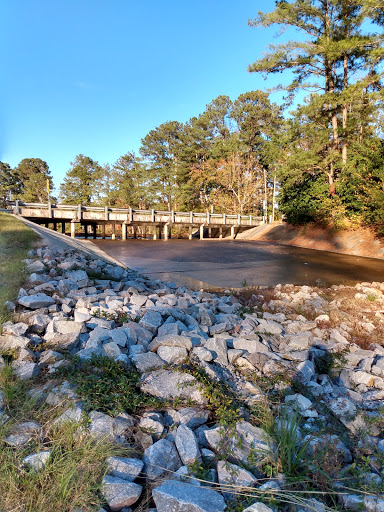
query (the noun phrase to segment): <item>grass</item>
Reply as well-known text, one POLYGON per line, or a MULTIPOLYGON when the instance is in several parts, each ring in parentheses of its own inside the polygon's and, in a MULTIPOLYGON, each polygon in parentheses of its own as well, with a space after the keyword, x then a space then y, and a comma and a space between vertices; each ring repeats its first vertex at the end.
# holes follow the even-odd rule
POLYGON ((56 427, 54 421, 62 412, 61 408, 45 406, 40 408, 36 407, 36 402, 27 395, 28 385, 15 378, 10 366, 6 366, 0 373, 0 387, 4 393, 5 403, 5 412, 11 419, 0 427, 0 511, 5 512, 21 511, 26 512, 68 512, 80 506, 83 511, 94 511, 103 504, 100 486, 107 469, 105 462, 106 458, 113 455, 132 456, 132 451, 104 440, 97 440, 81 432, 82 423, 67 423, 56 427), (43 436, 35 435, 28 444, 18 449, 8 446, 3 439, 9 434, 13 426, 22 421, 35 421, 42 425, 43 436), (23 459, 28 455, 47 450, 51 451, 50 457, 44 468, 36 472, 23 466, 23 459))
POLYGON ((1 256, 0 263, 0 324, 9 319, 10 313, 5 304, 6 301, 15 301, 19 290, 25 281, 27 276, 26 269, 23 259, 27 258, 27 253, 34 245, 38 239, 38 235, 22 222, 11 215, 0 212, 0 252, 1 256))

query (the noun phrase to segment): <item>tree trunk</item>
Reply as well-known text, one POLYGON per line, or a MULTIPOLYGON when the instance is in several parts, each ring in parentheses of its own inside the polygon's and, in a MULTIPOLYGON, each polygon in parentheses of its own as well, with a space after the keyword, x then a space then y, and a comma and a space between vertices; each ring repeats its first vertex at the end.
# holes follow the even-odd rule
MULTIPOLYGON (((347 104, 345 101, 343 105, 342 118, 343 137, 342 144, 342 162, 344 166, 347 164, 347 156, 348 146, 346 130, 347 128, 347 114, 348 116, 347 104)), ((344 84, 343 90, 345 91, 348 85, 348 57, 346 53, 344 53, 344 64, 343 62, 344 70, 344 84)))

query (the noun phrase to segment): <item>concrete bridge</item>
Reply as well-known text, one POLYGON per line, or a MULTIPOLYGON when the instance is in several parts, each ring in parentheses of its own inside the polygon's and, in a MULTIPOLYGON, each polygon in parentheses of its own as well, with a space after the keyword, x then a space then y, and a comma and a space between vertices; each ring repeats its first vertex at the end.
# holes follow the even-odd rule
POLYGON ((121 240, 126 240, 129 234, 135 239, 139 233, 145 239, 149 234, 154 240, 170 238, 172 228, 176 228, 180 238, 182 230, 187 230, 189 239, 192 239, 193 231, 199 230, 200 239, 213 237, 218 238, 235 238, 237 234, 263 224, 263 218, 250 215, 238 215, 186 212, 147 210, 101 207, 77 205, 27 203, 16 201, 10 204, 15 214, 47 227, 51 225, 56 232, 61 224, 61 233, 67 234, 67 225, 71 226, 69 235, 74 239, 80 225, 84 227, 84 237, 92 236, 97 239, 98 233, 102 238, 106 238, 106 226, 110 225, 112 240, 121 235, 121 240))

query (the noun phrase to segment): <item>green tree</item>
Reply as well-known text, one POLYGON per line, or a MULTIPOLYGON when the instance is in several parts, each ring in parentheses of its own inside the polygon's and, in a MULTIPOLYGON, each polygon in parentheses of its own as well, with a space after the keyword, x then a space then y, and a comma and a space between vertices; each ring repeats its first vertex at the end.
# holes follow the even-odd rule
MULTIPOLYGON (((270 13, 259 13, 257 17, 248 23, 252 26, 270 26, 276 24, 284 28, 293 27, 303 34, 303 39, 270 47, 270 52, 249 67, 250 72, 279 73, 290 70, 293 78, 291 82, 279 87, 288 91, 290 99, 300 90, 313 91, 296 113, 296 121, 290 133, 295 136, 286 152, 287 158, 280 175, 283 188, 296 186, 301 193, 313 190, 313 180, 320 181, 317 191, 323 190, 322 201, 328 204, 330 198, 339 203, 338 186, 348 169, 348 155, 357 138, 361 144, 364 138, 370 137, 374 115, 382 100, 381 84, 382 72, 380 65, 384 58, 383 42, 384 36, 378 30, 378 25, 375 32, 369 32, 367 21, 371 22, 371 30, 382 21, 377 8, 366 0, 296 0, 292 2, 278 1, 275 10, 270 13), (323 186, 325 178, 329 188, 323 186)), ((284 198, 300 197, 288 189, 280 195, 284 206, 284 198)), ((306 203, 314 206, 313 199, 308 197, 306 203)), ((338 210, 335 205, 328 210, 338 210)), ((318 202, 322 199, 317 194, 318 202)), ((300 213, 296 207, 296 215, 300 213)))
POLYGON ((47 163, 39 158, 26 158, 21 161, 15 169, 14 172, 20 183, 20 188, 16 195, 20 199, 26 202, 37 202, 42 203, 48 201, 47 182, 48 179, 51 191, 54 188, 51 174, 47 163))
POLYGON ((4 208, 6 205, 8 200, 14 199, 20 191, 21 184, 19 179, 17 175, 8 163, 0 162, 0 203, 4 208))
POLYGON ((93 200, 101 199, 102 191, 102 181, 105 170, 95 161, 89 157, 79 153, 71 164, 71 168, 67 172, 63 182, 60 187, 60 198, 63 203, 76 204, 90 205, 93 200))
POLYGON ((159 204, 170 210, 180 208, 180 188, 182 181, 181 153, 184 142, 184 128, 182 124, 176 121, 171 121, 162 124, 158 127, 148 133, 141 141, 140 154, 149 161, 149 170, 152 186, 157 192, 159 196, 159 204))
POLYGON ((146 209, 152 203, 151 192, 151 182, 144 166, 137 156, 132 152, 128 152, 117 160, 113 166, 111 173, 111 182, 112 188, 110 194, 110 204, 113 205, 127 208, 130 207, 142 209, 146 209))

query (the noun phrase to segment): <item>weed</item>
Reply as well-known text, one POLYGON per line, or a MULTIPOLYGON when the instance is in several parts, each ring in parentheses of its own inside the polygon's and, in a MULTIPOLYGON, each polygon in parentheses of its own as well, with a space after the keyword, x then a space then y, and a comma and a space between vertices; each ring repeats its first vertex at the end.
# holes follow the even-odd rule
POLYGON ((23 260, 27 257, 28 250, 32 248, 38 239, 37 234, 18 219, 6 213, 0 213, 0 252, 1 256, 0 263, 0 325, 10 318, 11 314, 5 305, 5 301, 14 301, 20 288, 27 279, 27 273, 25 264, 23 260))
POLYGON ((129 321, 131 318, 128 314, 124 312, 118 313, 110 313, 99 309, 98 311, 94 311, 93 313, 93 317, 98 318, 102 318, 107 320, 114 321, 118 325, 116 326, 121 326, 125 323, 129 321))
POLYGON ((222 381, 214 381, 203 369, 189 360, 187 363, 181 366, 182 370, 190 374, 198 381, 201 392, 208 402, 207 406, 212 412, 219 424, 226 427, 232 425, 241 418, 239 410, 241 404, 236 398, 232 390, 222 381))
POLYGON ((83 361, 76 357, 72 358, 72 364, 56 372, 55 377, 61 376, 76 386, 76 392, 82 399, 87 409, 92 409, 115 415, 122 412, 134 413, 141 409, 152 408, 164 408, 170 404, 164 400, 144 394, 140 389, 140 374, 136 369, 130 368, 121 362, 116 362, 104 356, 94 356, 89 360, 83 361))

